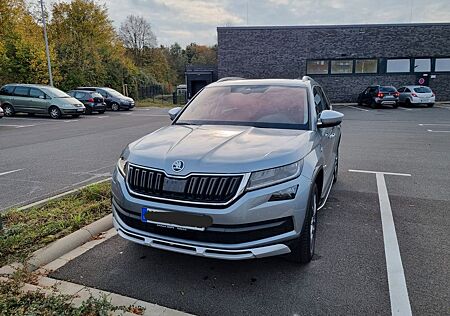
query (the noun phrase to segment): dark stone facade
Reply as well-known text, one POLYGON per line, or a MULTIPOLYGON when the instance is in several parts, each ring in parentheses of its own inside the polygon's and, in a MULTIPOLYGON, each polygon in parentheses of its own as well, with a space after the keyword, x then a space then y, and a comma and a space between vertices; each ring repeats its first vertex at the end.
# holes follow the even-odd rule
MULTIPOLYGON (((249 78, 300 78, 306 74, 306 61, 321 59, 327 60, 369 58, 367 59, 379 59, 378 74, 366 74, 310 75, 317 81, 322 84, 330 99, 335 102, 354 102, 359 92, 369 85, 376 84, 393 85, 397 87, 409 84, 417 84, 419 73, 407 73, 397 74, 385 73, 387 58, 423 58, 450 57, 450 24, 437 23, 433 24, 400 24, 366 25, 316 26, 259 27, 218 27, 218 72, 219 78, 234 76, 249 78)), ((437 100, 450 100, 450 72, 430 72, 429 76, 436 74, 436 78, 430 79, 429 85, 435 91, 437 100)), ((432 70, 434 61, 432 58, 432 70)))

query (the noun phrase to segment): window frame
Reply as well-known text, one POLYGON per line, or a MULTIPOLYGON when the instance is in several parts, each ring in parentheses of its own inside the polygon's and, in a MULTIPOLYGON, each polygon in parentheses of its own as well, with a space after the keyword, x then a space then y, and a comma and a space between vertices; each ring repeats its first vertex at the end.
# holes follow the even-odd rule
POLYGON ((334 75, 348 75, 355 74, 355 59, 343 58, 341 59, 333 59, 329 60, 329 74, 334 75), (341 72, 334 73, 332 72, 332 68, 333 62, 339 62, 341 61, 350 61, 351 63, 351 72, 347 72, 339 73, 341 72))
POLYGON ((306 74, 309 75, 329 75, 330 73, 330 60, 328 59, 307 59, 306 62, 306 74), (326 63, 327 67, 327 73, 310 73, 308 70, 308 63, 311 62, 318 62, 320 61, 324 61, 326 63))
POLYGON ((414 73, 430 73, 432 70, 432 58, 428 58, 426 57, 420 58, 421 57, 417 58, 413 58, 412 71, 414 73), (428 60, 429 62, 429 70, 417 71, 416 68, 416 61, 419 60, 428 60))
POLYGON ((30 87, 22 86, 15 86, 14 91, 13 89, 12 96, 15 97, 30 97, 30 87), (27 89, 27 95, 16 95, 16 91, 19 87, 20 90, 20 88, 27 89))
POLYGON ((411 74, 413 69, 412 65, 413 61, 414 58, 408 58, 404 57, 402 58, 398 57, 400 58, 386 58, 385 61, 385 70, 384 74, 411 74), (394 61, 401 60, 408 60, 409 64, 409 66, 408 71, 388 71, 388 64, 390 60, 394 61))
POLYGON ((38 91, 42 94, 41 95, 45 96, 43 97, 46 98, 46 94, 41 90, 37 88, 30 87, 29 89, 29 93, 28 93, 30 98, 39 99, 39 96, 35 96, 31 95, 31 91, 34 90, 38 91))
POLYGON ((436 70, 436 66, 438 58, 439 59, 445 59, 450 60, 450 57, 436 57, 432 59, 432 69, 433 71, 431 72, 440 73, 438 74, 445 73, 450 73, 450 69, 448 70, 436 70))
POLYGON ((355 59, 354 60, 354 70, 353 74, 358 75, 375 75, 379 74, 380 70, 380 58, 357 58, 355 59), (356 72, 356 65, 358 61, 376 61, 376 71, 374 72, 356 72))

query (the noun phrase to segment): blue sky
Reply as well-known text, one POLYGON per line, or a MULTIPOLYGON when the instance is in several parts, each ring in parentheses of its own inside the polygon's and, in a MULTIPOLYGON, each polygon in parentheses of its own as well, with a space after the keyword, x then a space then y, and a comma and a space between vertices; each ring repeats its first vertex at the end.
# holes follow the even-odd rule
POLYGON ((168 45, 176 41, 183 45, 193 42, 211 45, 217 42, 216 27, 228 25, 239 26, 247 25, 247 2, 248 4, 248 25, 287 25, 334 24, 396 23, 419 22, 450 22, 450 0, 304 0, 159 0, 96 0, 100 3, 105 3, 109 10, 109 14, 117 28, 128 14, 143 15, 151 24, 160 44, 168 45))

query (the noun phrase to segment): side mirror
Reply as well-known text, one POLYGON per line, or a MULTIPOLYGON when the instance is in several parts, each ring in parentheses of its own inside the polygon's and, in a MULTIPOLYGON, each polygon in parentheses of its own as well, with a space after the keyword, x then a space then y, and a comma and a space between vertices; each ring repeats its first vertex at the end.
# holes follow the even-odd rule
POLYGON ((168 112, 170 119, 173 121, 181 110, 183 108, 179 107, 175 107, 175 108, 170 109, 168 112))
POLYGON ((45 95, 39 95, 38 98, 41 99, 46 99, 45 95))
POLYGON ((344 116, 342 113, 336 111, 330 110, 325 110, 321 112, 317 125, 317 128, 322 128, 333 127, 338 125, 341 124, 344 116))

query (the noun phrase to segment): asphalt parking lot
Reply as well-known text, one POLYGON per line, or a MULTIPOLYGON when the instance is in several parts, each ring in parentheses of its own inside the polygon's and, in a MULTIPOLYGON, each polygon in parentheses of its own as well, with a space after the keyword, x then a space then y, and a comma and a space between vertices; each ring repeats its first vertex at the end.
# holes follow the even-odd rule
POLYGON ((96 114, 89 116, 82 116, 76 119, 69 117, 57 121, 45 116, 36 116, 30 117, 22 115, 11 118, 7 117, 0 119, 0 211, 13 206, 20 206, 109 177, 122 150, 130 142, 170 122, 166 109, 154 108, 150 109, 136 109, 132 111, 108 112, 102 115, 96 114))
MULTIPOLYGON (((388 277, 386 250, 390 245, 383 237, 379 183, 374 172, 389 172, 384 175, 390 202, 410 307, 414 315, 448 315, 450 310, 450 272, 447 265, 450 260, 450 216, 450 107, 382 109, 375 110, 349 105, 334 108, 345 114, 341 147, 339 178, 324 209, 319 212, 316 256, 309 265, 299 266, 278 257, 238 262, 220 261, 165 252, 133 244, 116 236, 71 261, 50 276, 140 299, 179 310, 201 315, 257 315, 309 315, 326 314, 343 315, 356 314, 387 315, 391 313, 391 297, 398 294, 389 282, 388 277)), ((122 148, 129 142, 169 122, 163 109, 106 114, 106 118, 86 117, 74 122, 43 120, 42 125, 27 127, 11 127, 10 119, 0 120, 0 191, 0 203, 22 203, 24 194, 29 199, 66 186, 74 186, 105 177, 111 170, 122 148), (30 194, 32 185, 45 187, 44 191, 30 194), (2 175, 7 170, 23 170, 2 175)), ((18 125, 32 125, 33 118, 16 119, 18 125)))

